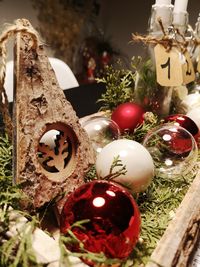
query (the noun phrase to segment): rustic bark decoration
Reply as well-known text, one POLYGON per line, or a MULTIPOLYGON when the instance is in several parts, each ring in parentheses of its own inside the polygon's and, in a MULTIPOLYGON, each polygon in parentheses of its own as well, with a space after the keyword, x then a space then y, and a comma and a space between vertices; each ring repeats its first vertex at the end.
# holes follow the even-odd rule
POLYGON ((179 207, 177 211, 173 220, 172 220, 151 256, 150 262, 145 267, 161 267, 159 266, 168 267, 179 267, 190 266, 190 260, 197 241, 199 230, 200 232, 200 186, 199 188, 200 180, 200 172, 199 172, 190 187, 187 193, 179 207))
MULTIPOLYGON (((30 34, 18 33, 15 46, 15 71, 14 112, 14 175, 16 183, 22 183, 23 190, 29 197, 32 203, 35 208, 40 207, 62 193, 71 191, 84 182, 83 180, 84 174, 88 169, 89 165, 94 163, 95 154, 90 144, 89 139, 85 131, 81 128, 76 115, 70 103, 66 100, 63 92, 59 87, 54 73, 46 55, 42 44, 38 42, 38 47, 33 47, 33 42, 30 34), (53 140, 55 148, 51 148, 44 140, 45 136, 52 131, 57 134, 53 140)), ((18 24, 31 28, 30 23, 26 20, 18 20, 18 24)))

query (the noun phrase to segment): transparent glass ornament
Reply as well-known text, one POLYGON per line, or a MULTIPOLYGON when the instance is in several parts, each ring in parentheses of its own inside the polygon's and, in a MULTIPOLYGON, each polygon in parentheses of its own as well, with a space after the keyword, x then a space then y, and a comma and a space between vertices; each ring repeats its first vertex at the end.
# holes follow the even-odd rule
POLYGON ((91 118, 90 118, 82 123, 82 127, 84 128, 88 135, 92 143, 93 147, 97 154, 101 152, 102 148, 109 143, 120 138, 120 130, 118 126, 114 121, 109 118, 102 116, 95 116, 91 118))
POLYGON ((143 142, 143 144, 147 149, 151 155, 154 161, 156 173, 159 176, 172 179, 176 179, 176 177, 182 175, 186 175, 191 172, 193 168, 197 161, 198 154, 198 150, 196 142, 194 138, 187 130, 182 127, 171 124, 163 124, 151 130, 146 136, 143 142))

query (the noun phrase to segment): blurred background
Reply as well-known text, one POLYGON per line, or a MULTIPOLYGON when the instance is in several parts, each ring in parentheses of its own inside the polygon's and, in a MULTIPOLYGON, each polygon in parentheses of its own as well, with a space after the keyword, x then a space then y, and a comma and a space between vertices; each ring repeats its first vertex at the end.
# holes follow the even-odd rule
MULTIPOLYGON (((155 0, 126 0, 122 1, 110 0, 36 0, 0 0, 0 29, 3 30, 5 23, 12 23, 15 19, 22 18, 27 18, 40 33, 46 45, 49 56, 58 58, 64 61, 72 70, 80 84, 93 81, 94 76, 100 75, 105 65, 115 62, 117 58, 121 58, 124 63, 129 65, 132 57, 139 55, 143 56, 145 52, 143 44, 134 44, 131 39, 131 33, 137 33, 146 34, 148 29, 148 22, 151 12, 151 7, 155 0)), ((189 16, 189 21, 192 27, 194 27, 200 10, 199 0, 189 0, 188 8, 189 16)), ((12 51, 9 47, 8 60, 12 58, 12 51)))

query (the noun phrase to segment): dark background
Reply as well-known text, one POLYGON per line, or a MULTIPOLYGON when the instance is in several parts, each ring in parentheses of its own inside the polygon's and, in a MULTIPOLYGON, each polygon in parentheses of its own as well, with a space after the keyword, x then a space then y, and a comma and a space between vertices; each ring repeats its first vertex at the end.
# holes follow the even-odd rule
MULTIPOLYGON (((97 23, 99 27, 103 32, 106 39, 112 43, 113 47, 119 49, 123 55, 127 56, 129 60, 135 55, 142 55, 144 51, 142 44, 135 44, 131 43, 131 33, 146 33, 148 26, 148 22, 151 12, 151 7, 155 2, 155 0, 99 0, 100 6, 100 11, 97 19, 97 23)), ((24 17, 30 20, 34 27, 38 27, 39 22, 37 16, 37 11, 33 8, 31 0, 0 0, 0 30, 1 30, 3 23, 12 23, 13 20, 24 17)), ((189 0, 188 3, 189 21, 193 28, 197 20, 198 15, 200 11, 200 0, 189 0)), ((11 53, 8 54, 8 60, 11 56, 11 53)), ((49 51, 50 56, 52 51, 49 51)), ((174 0, 172 0, 173 4, 174 0)))

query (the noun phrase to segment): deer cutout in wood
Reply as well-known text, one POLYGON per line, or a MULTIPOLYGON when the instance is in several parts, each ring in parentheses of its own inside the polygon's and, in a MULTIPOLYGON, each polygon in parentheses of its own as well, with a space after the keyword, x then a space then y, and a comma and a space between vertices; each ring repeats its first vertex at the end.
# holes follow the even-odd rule
MULTIPOLYGON (((18 32, 16 40, 14 54, 14 72, 15 76, 14 105, 13 111, 14 133, 14 175, 16 183, 21 183, 23 190, 29 197, 34 207, 39 208, 63 192, 70 192, 84 182, 84 175, 91 164, 94 164, 95 155, 86 132, 81 127, 77 117, 71 105, 66 99, 63 92, 59 87, 55 74, 49 62, 44 50, 44 46, 40 43, 36 46, 33 45, 33 38, 27 33, 22 33, 18 32)), ((19 24, 29 28, 33 28, 27 20, 22 19, 17 22, 19 24)))

